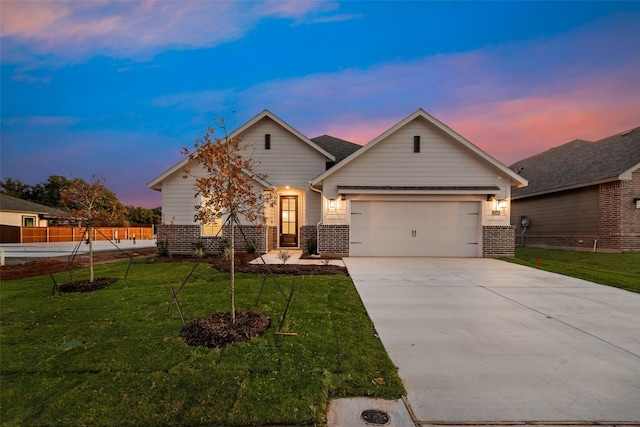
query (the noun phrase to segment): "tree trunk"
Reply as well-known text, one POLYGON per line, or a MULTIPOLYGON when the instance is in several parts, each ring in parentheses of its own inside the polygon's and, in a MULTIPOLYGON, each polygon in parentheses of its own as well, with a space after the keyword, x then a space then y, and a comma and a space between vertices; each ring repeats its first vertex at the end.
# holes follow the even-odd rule
POLYGON ((231 224, 230 233, 230 240, 231 238, 230 247, 231 252, 230 257, 231 266, 230 264, 231 280, 230 292, 231 296, 231 316, 232 322, 234 325, 236 320, 235 311, 235 240, 234 236, 235 222, 235 215, 232 214, 230 224, 231 224))
POLYGON ((90 277, 89 282, 92 283, 94 282, 94 274, 93 253, 93 241, 91 238, 92 227, 90 226, 89 225, 88 232, 89 253, 89 257, 90 265, 89 264, 90 277))

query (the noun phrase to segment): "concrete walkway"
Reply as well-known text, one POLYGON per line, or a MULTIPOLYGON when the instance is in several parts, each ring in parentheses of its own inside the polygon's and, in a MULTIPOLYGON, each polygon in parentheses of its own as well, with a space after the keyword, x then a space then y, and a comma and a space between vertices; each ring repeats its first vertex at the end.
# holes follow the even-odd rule
MULTIPOLYGON (((396 366, 407 390, 406 402, 370 402, 370 406, 389 405, 398 415, 391 418, 390 426, 467 425, 472 423, 486 425, 510 423, 520 424, 573 425, 640 425, 640 295, 617 289, 492 259, 386 258, 345 258, 345 263, 384 345, 396 366)), ((328 417, 330 426, 367 426, 360 416, 363 401, 348 399, 334 402, 328 417)))
MULTIPOLYGON (((290 256, 285 263, 289 264, 310 265, 333 265, 345 267, 344 262, 340 259, 335 259, 325 260, 320 258, 312 259, 301 259, 303 252, 300 250, 285 250, 290 256)), ((282 260, 278 258, 280 251, 278 250, 274 250, 262 255, 265 264, 283 264, 282 260)), ((250 264, 263 264, 263 261, 259 257, 250 262, 250 264)))

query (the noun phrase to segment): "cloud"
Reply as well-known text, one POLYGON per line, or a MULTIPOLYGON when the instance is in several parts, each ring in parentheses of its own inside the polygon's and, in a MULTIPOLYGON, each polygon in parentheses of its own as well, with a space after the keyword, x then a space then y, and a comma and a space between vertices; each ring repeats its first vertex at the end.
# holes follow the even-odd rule
POLYGON ((325 133, 359 143, 366 143, 418 108, 424 108, 501 161, 508 163, 577 138, 596 140, 639 125, 640 109, 640 56, 633 53, 640 44, 640 33, 636 25, 639 14, 605 19, 556 37, 552 40, 541 38, 488 47, 469 52, 431 56, 412 61, 380 64, 367 68, 352 68, 331 73, 317 73, 294 78, 269 81, 229 94, 227 99, 217 101, 226 107, 254 113, 268 108, 304 133, 313 136, 325 133))
POLYGON ((217 90, 200 91, 196 92, 192 91, 167 95, 156 98, 151 101, 152 105, 162 108, 172 107, 181 110, 185 110, 205 113, 213 111, 218 111, 224 108, 225 103, 234 93, 233 89, 217 90))
POLYGON ((64 116, 22 116, 20 117, 11 117, 3 119, 2 122, 3 127, 12 127, 16 126, 33 128, 38 127, 59 127, 64 128, 80 122, 81 119, 76 117, 64 116))
POLYGON ((338 7, 337 3, 321 1, 288 2, 270 1, 259 3, 252 2, 174 1, 151 0, 137 1, 70 1, 52 0, 30 1, 3 0, 0 36, 3 43, 3 62, 24 63, 45 55, 76 61, 100 55, 121 58, 147 58, 167 49, 191 49, 212 47, 241 37, 265 17, 286 18, 305 23, 305 16, 309 15, 314 19, 323 18, 325 13, 331 13, 338 7))
POLYGON ((441 117, 448 125, 502 162, 509 164, 575 139, 598 140, 640 125, 640 92, 628 91, 628 83, 640 88, 640 79, 635 72, 623 72, 613 73, 608 81, 593 79, 562 93, 528 97, 467 106, 441 117))

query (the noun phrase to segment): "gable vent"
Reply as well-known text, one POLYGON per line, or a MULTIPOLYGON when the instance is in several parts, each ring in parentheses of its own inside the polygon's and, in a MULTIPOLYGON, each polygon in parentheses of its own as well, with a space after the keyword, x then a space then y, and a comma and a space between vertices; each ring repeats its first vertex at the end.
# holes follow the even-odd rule
POLYGON ((265 134, 265 149, 269 150, 270 148, 271 150, 271 135, 269 134, 265 134))
POLYGON ((421 136, 417 135, 415 136, 414 137, 414 153, 419 153, 420 151, 420 137, 421 136))

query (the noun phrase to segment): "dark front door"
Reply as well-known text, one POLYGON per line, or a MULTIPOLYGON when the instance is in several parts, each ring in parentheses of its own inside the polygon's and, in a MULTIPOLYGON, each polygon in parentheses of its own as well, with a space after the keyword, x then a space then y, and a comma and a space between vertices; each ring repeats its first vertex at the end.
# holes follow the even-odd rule
POLYGON ((298 196, 280 196, 280 247, 298 247, 298 217, 297 212, 298 196))

